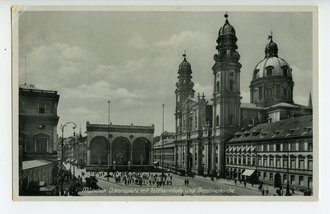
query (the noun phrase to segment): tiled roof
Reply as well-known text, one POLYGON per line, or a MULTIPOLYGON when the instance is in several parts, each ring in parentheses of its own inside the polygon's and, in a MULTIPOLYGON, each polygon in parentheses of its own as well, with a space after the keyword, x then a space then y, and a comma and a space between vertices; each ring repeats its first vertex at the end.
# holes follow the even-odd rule
POLYGON ((251 103, 241 103, 241 108, 257 109, 262 109, 264 108, 257 107, 255 104, 251 103))
MULTIPOLYGON (((164 139, 164 146, 165 148, 169 146, 167 145, 172 145, 174 143, 175 139, 164 139)), ((153 148, 161 148, 162 146, 162 141, 160 138, 160 140, 156 142, 153 144, 153 148)))
POLYGON ((278 103, 274 105, 270 106, 264 109, 276 108, 280 107, 293 108, 308 108, 310 107, 298 104, 292 103, 293 104, 289 103, 281 102, 282 103, 278 103))
POLYGON ((311 137, 313 134, 312 125, 313 127, 313 118, 311 114, 307 116, 303 116, 295 118, 282 120, 277 122, 259 124, 245 131, 240 131, 236 133, 233 138, 229 140, 230 143, 233 142, 256 141, 261 140, 267 140, 284 138, 305 137, 311 137))

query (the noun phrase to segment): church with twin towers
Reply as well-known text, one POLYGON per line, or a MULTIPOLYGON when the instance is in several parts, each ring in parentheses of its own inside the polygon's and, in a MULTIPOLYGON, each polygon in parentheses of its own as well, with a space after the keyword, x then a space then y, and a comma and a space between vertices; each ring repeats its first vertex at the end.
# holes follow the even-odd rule
MULTIPOLYGON (((296 104, 293 99, 294 81, 292 75, 292 70, 288 62, 279 56, 279 49, 272 37, 272 32, 268 37, 268 42, 265 47, 265 57, 256 63, 250 83, 250 103, 242 103, 240 89, 241 66, 235 29, 229 22, 228 14, 226 12, 224 23, 218 32, 216 52, 213 57, 214 61, 212 68, 213 82, 213 93, 206 96, 212 98, 208 100, 203 92, 195 92, 192 78, 193 70, 188 57, 183 53, 183 61, 179 64, 178 75, 175 92, 176 101, 175 116, 175 136, 172 141, 166 141, 165 145, 160 142, 154 144, 153 150, 154 160, 162 162, 163 166, 187 174, 212 175, 222 177, 241 177, 249 171, 249 176, 262 177, 265 170, 273 177, 280 170, 275 167, 267 167, 262 171, 261 164, 256 168, 258 161, 266 163, 263 159, 268 161, 281 160, 279 168, 283 168, 287 157, 283 155, 285 144, 284 139, 296 137, 300 139, 306 136, 306 149, 312 138, 311 132, 302 137, 297 135, 291 130, 300 129, 306 130, 312 125, 312 107, 311 94, 308 106, 296 104), (277 138, 281 149, 275 150, 269 158, 257 149, 262 145, 266 145, 271 149, 276 143, 277 138), (244 152, 233 151, 235 147, 244 148, 244 152), (285 132, 291 132, 290 136, 285 132)), ((306 159, 307 165, 308 154, 302 154, 306 159)))

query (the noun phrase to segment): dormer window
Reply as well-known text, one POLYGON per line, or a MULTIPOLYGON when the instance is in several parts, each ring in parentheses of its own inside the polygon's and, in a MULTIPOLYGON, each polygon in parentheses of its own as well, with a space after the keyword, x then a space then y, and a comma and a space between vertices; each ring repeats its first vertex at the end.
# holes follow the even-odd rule
POLYGON ((252 136, 256 136, 260 134, 260 131, 253 131, 252 134, 252 136))
POLYGON ((245 132, 244 135, 244 137, 247 137, 251 134, 249 132, 245 132))
POLYGON ((283 66, 282 68, 283 74, 283 76, 288 76, 288 67, 287 66, 283 66))
POLYGON ((270 66, 266 68, 267 74, 268 77, 272 76, 272 73, 273 67, 270 66))
POLYGON ((254 73, 254 79, 257 79, 259 76, 259 69, 256 69, 254 73))
POLYGON ((289 133, 292 134, 294 134, 292 133, 296 130, 294 129, 289 129, 289 133))

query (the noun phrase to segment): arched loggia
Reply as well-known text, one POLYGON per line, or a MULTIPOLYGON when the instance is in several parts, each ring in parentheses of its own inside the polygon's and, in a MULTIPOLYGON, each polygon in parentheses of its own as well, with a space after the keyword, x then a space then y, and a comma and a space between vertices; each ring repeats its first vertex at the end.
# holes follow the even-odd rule
POLYGON ((133 141, 132 156, 133 160, 132 161, 133 165, 148 165, 150 162, 151 143, 148 139, 141 137, 139 138, 138 138, 133 141))
POLYGON ((90 163, 92 164, 101 165, 105 165, 109 162, 108 161, 109 141, 104 137, 102 136, 95 136, 90 142, 90 163))
POLYGON ((128 161, 130 161, 130 150, 131 148, 130 143, 128 139, 123 137, 119 137, 115 139, 112 144, 112 162, 116 164, 117 165, 128 165, 128 161))

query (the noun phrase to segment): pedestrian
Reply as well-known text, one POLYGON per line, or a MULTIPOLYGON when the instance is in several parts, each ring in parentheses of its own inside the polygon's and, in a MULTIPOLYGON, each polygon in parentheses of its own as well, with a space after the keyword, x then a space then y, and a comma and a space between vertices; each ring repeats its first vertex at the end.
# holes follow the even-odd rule
POLYGON ((246 180, 244 180, 244 187, 246 187, 246 180))
POLYGON ((265 191, 263 187, 262 189, 262 195, 264 196, 265 195, 265 191))
POLYGON ((291 192, 292 190, 292 194, 295 194, 295 189, 292 185, 291 192))

